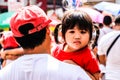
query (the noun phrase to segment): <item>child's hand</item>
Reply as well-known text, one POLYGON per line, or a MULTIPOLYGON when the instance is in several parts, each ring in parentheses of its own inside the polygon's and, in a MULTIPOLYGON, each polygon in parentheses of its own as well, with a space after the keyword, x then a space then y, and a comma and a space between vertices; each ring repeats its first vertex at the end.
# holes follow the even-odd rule
POLYGON ((18 55, 13 55, 9 54, 4 57, 7 59, 14 60, 18 58, 20 56, 18 55))
POLYGON ((22 55, 23 54, 13 54, 11 51, 11 54, 9 50, 4 50, 6 51, 1 51, 0 54, 1 54, 1 58, 5 60, 7 59, 14 60, 18 58, 18 57, 22 55))
POLYGON ((4 51, 0 51, 0 55, 2 59, 5 59, 6 53, 4 51))

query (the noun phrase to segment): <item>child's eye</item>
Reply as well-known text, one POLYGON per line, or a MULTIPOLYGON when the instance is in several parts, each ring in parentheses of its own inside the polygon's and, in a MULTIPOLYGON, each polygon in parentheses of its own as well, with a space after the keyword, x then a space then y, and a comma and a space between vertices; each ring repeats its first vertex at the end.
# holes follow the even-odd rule
POLYGON ((69 31, 69 33, 74 33, 76 31, 69 31))
POLYGON ((80 31, 81 34, 84 34, 88 31, 83 30, 80 31))

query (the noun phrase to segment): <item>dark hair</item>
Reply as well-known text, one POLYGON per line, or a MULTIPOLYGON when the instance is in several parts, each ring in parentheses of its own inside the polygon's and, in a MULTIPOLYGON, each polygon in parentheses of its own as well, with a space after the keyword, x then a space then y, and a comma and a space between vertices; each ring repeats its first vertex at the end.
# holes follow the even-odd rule
POLYGON ((99 28, 103 28, 103 23, 99 23, 98 26, 99 24, 99 28))
POLYGON ((110 25, 112 23, 112 19, 111 16, 107 15, 105 17, 104 15, 103 23, 106 25, 110 25))
POLYGON ((120 25, 120 15, 118 15, 115 20, 115 25, 120 25))
POLYGON ((79 29, 88 31, 90 36, 89 40, 91 40, 92 36, 92 29, 93 25, 92 20, 89 15, 85 12, 80 10, 72 10, 65 12, 65 13, 62 20, 62 35, 65 40, 65 33, 66 33, 68 29, 72 29, 76 26, 74 25, 77 25, 79 29))
POLYGON ((94 26, 96 32, 96 36, 92 45, 92 49, 94 49, 95 46, 98 46, 98 40, 100 33, 99 27, 95 25, 94 26))
POLYGON ((58 35, 60 34, 58 34, 61 24, 57 24, 55 28, 53 33, 54 37, 56 43, 59 44, 60 42, 58 39, 58 35))
POLYGON ((20 44, 22 48, 26 49, 30 49, 28 48, 32 49, 37 46, 41 44, 43 44, 41 43, 45 40, 46 34, 46 28, 44 28, 41 30, 37 32, 30 34, 28 34, 29 30, 33 29, 34 27, 34 25, 30 23, 27 23, 27 24, 20 26, 19 29, 20 33, 24 35, 23 37, 15 37, 16 41, 20 44))

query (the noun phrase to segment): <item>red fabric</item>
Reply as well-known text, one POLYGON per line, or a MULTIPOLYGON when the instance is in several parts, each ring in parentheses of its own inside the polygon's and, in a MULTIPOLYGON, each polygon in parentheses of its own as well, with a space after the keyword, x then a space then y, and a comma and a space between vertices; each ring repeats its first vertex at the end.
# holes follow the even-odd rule
POLYGON ((62 47, 63 46, 58 46, 53 50, 53 54, 52 55, 56 58, 62 61, 65 60, 72 60, 77 64, 83 68, 87 71, 93 74, 100 71, 98 64, 98 62, 96 58, 92 55, 90 50, 87 46, 85 49, 75 52, 64 52, 62 49, 61 51, 62 47))
POLYGON ((47 11, 47 0, 37 0, 37 4, 39 4, 40 1, 42 4, 42 5, 38 7, 42 8, 46 13, 47 11))
POLYGON ((10 31, 6 32, 4 32, 2 38, 3 36, 3 47, 4 49, 11 48, 17 48, 19 45, 14 38, 12 32, 10 31))
POLYGON ((31 34, 35 32, 39 31, 44 28, 48 26, 51 21, 49 18, 48 20, 48 18, 44 11, 40 8, 34 5, 30 5, 32 6, 27 6, 20 9, 18 9, 20 10, 16 12, 12 17, 10 21, 10 26, 14 36, 16 37, 20 37, 25 36, 19 32, 19 28, 20 26, 28 23, 32 23, 34 26, 34 27, 31 31, 30 29, 28 34, 31 34))

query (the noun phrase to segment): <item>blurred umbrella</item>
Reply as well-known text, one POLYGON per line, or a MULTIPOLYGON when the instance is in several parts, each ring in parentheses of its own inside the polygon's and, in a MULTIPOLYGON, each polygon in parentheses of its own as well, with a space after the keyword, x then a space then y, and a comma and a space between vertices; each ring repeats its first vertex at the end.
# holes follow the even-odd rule
POLYGON ((88 7, 81 7, 80 10, 83 10, 85 12, 92 18, 93 22, 100 23, 104 22, 103 21, 103 17, 104 18, 103 14, 102 14, 98 11, 88 7))
POLYGON ((0 28, 6 30, 7 28, 8 30, 10 26, 9 21, 10 23, 10 19, 14 12, 4 12, 6 13, 1 13, 0 16, 0 28))
POLYGON ((106 11, 110 13, 115 16, 118 16, 116 15, 120 14, 120 5, 118 4, 113 3, 109 2, 101 2, 99 3, 95 5, 94 4, 94 8, 95 8, 102 11, 106 11))

